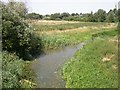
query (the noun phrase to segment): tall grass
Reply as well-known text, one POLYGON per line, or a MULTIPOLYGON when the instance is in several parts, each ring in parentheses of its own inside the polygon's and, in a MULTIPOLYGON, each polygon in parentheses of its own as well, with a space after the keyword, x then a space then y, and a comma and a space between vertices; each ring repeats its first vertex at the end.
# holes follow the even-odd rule
POLYGON ((73 58, 69 59, 71 60, 65 64, 63 70, 63 74, 64 78, 66 81, 66 87, 69 88, 117 88, 118 86, 118 64, 117 59, 118 53, 117 51, 118 47, 117 45, 118 43, 111 40, 112 38, 113 40, 113 35, 110 34, 114 32, 109 31, 109 33, 107 32, 103 32, 105 33, 98 36, 102 37, 100 36, 102 35, 106 36, 101 38, 99 38, 95 41, 92 42, 87 45, 81 50, 78 51, 73 58), (110 60, 106 61, 104 61, 102 60, 106 58, 110 60), (111 57, 113 58, 110 58, 111 57))
POLYGON ((37 24, 33 24, 33 26, 35 29, 35 31, 44 31, 57 30, 61 30, 72 29, 81 27, 90 26, 95 26, 106 25, 106 23, 100 23, 86 22, 82 22, 80 23, 68 23, 64 24, 52 25, 47 25, 37 24))
POLYGON ((42 51, 46 51, 60 48, 64 48, 66 46, 71 45, 75 45, 80 43, 86 40, 88 40, 95 36, 98 32, 99 33, 106 31, 110 31, 114 29, 105 29, 99 28, 101 29, 97 28, 99 29, 89 29, 85 31, 81 32, 80 31, 66 32, 62 33, 48 34, 38 34, 37 32, 37 34, 41 39, 40 44, 41 42, 42 50, 42 51))

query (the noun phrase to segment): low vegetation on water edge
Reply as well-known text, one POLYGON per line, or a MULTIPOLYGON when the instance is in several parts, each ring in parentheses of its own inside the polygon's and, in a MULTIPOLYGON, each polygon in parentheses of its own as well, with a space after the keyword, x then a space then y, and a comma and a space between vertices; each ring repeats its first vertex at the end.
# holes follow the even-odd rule
POLYGON ((26 62, 25 62, 17 56, 15 55, 17 54, 11 54, 6 51, 3 51, 2 54, 2 77, 3 75, 2 80, 2 88, 30 88, 35 87, 35 84, 32 83, 34 81, 33 78, 34 77, 32 69, 30 69, 30 68, 26 62), (25 82, 27 81, 31 82, 31 83, 25 82), (25 81, 23 83, 23 80, 27 80, 25 81))
POLYGON ((116 32, 118 32, 114 30, 112 31, 107 31, 100 34, 99 32, 98 37, 100 38, 98 38, 94 41, 90 43, 85 46, 75 54, 73 58, 69 59, 71 60, 65 64, 63 68, 63 74, 64 78, 66 81, 66 87, 69 88, 117 88, 118 86, 118 64, 117 60, 118 52, 118 42, 117 40, 116 32), (114 36, 113 33, 114 33, 116 33, 114 36))
POLYGON ((42 50, 40 50, 45 52, 49 50, 54 50, 60 48, 64 48, 66 46, 71 45, 75 45, 80 43, 84 41, 93 38, 91 37, 95 35, 93 34, 95 34, 106 31, 112 30, 114 27, 113 28, 109 27, 111 28, 106 28, 105 26, 103 27, 97 26, 94 28, 95 27, 91 28, 93 27, 81 28, 80 30, 80 28, 72 30, 67 29, 69 30, 68 31, 66 30, 62 32, 63 31, 56 31, 58 30, 47 32, 49 33, 45 32, 41 33, 42 32, 35 32, 37 31, 33 32, 40 37, 41 40, 40 41, 42 48, 42 50))

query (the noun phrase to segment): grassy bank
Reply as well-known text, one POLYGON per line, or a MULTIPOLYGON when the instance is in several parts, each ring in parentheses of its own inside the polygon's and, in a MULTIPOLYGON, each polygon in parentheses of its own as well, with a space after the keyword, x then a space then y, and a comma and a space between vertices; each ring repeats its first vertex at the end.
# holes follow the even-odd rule
POLYGON ((106 31, 113 30, 110 28, 106 28, 106 29, 101 27, 101 28, 94 29, 94 28, 79 29, 77 29, 73 31, 61 32, 63 33, 52 32, 52 34, 48 33, 50 34, 46 34, 46 32, 42 34, 41 33, 37 33, 37 35, 41 38, 41 42, 40 42, 42 47, 42 51, 55 50, 55 49, 64 48, 66 46, 71 45, 75 45, 80 43, 86 40, 88 40, 92 38, 92 36, 97 34, 98 33, 106 31))
POLYGON ((103 32, 96 35, 100 37, 96 40, 86 45, 83 49, 78 51, 73 58, 69 59, 71 60, 65 64, 63 70, 63 74, 64 78, 66 81, 66 87, 69 88, 117 88, 118 86, 118 71, 117 73, 118 68, 117 55, 118 55, 117 50, 117 44, 118 44, 116 40, 118 38, 113 38, 113 36, 115 36, 117 31, 113 30, 111 31, 103 32))

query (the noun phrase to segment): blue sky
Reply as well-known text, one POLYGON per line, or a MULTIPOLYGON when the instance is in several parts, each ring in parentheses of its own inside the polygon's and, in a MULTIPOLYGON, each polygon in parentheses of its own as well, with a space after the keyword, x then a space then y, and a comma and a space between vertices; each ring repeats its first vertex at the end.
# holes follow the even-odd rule
MULTIPOLYGON (((119 0, 17 0, 19 1, 23 1, 27 4, 29 11, 30 12, 34 12, 45 15, 46 14, 50 14, 58 12, 63 13, 61 12, 77 13, 88 13, 92 11, 95 12, 99 9, 103 9, 107 11, 107 12, 111 9, 113 9, 119 0)), ((5 0, 3 1, 7 1, 9 0, 5 0)))

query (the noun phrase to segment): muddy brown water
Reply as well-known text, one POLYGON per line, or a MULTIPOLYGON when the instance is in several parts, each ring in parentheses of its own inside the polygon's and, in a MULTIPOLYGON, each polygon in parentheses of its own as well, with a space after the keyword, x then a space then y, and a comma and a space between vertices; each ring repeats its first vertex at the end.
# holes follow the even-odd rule
POLYGON ((65 63, 68 60, 75 54, 77 50, 81 49, 85 44, 89 42, 90 41, 86 41, 84 42, 79 44, 75 46, 70 47, 70 46, 65 47, 64 49, 52 52, 48 54, 44 54, 39 56, 39 58, 37 58, 37 59, 33 61, 32 66, 32 68, 36 74, 37 87, 40 88, 64 88, 65 86, 65 82, 60 73, 62 67, 65 63))

